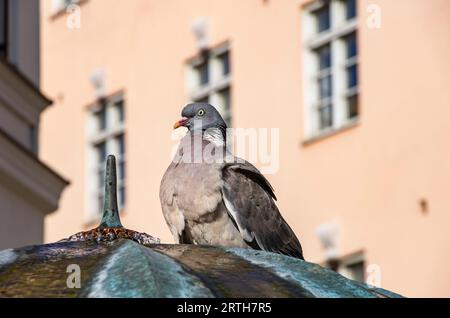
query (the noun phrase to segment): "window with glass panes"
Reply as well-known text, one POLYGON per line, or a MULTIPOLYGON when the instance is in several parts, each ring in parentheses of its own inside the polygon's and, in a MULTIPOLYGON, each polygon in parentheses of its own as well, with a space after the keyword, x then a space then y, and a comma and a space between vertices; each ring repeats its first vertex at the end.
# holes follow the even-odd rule
POLYGON ((305 7, 304 19, 305 45, 305 96, 307 136, 311 137, 333 129, 339 128, 355 120, 359 114, 358 92, 357 11, 357 0, 318 0, 305 7))
POLYGON ((95 172, 96 178, 88 178, 89 186, 88 184, 90 202, 89 211, 89 218, 94 219, 100 216, 103 208, 104 194, 104 179, 106 159, 109 154, 115 155, 117 168, 117 189, 119 210, 122 210, 126 202, 126 150, 125 127, 125 114, 123 97, 121 94, 104 99, 96 105, 89 114, 89 145, 90 153, 89 157, 90 161, 88 164, 89 168, 89 174, 95 172))
POLYGON ((194 102, 202 102, 209 103, 216 107, 226 122, 228 126, 231 126, 231 73, 230 54, 228 45, 208 51, 208 54, 203 54, 190 61, 188 65, 188 91, 190 100, 194 102))

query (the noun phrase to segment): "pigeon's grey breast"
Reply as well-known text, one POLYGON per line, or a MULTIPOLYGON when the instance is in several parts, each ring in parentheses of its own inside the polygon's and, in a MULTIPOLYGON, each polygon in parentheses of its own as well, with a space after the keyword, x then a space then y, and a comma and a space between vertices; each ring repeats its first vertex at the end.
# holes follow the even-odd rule
POLYGON ((223 163, 192 162, 195 156, 191 156, 194 151, 190 133, 181 140, 177 154, 167 170, 161 182, 160 189, 160 200, 164 216, 177 243, 189 243, 223 245, 240 246, 246 246, 234 224, 229 218, 222 200, 222 190, 223 186, 222 173, 223 163))

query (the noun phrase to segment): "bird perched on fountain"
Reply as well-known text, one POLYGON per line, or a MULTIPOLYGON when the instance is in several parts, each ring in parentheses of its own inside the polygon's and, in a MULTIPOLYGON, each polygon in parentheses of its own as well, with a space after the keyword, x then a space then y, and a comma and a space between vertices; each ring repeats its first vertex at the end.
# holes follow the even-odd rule
POLYGON ((182 111, 182 119, 175 123, 174 128, 185 127, 189 130, 181 141, 175 156, 162 178, 160 189, 160 200, 165 219, 174 237, 176 243, 187 244, 218 245, 229 247, 241 247, 258 249, 287 255, 303 259, 301 244, 290 227, 282 217, 275 203, 276 198, 272 186, 256 167, 244 160, 233 156, 226 148, 226 124, 220 114, 212 105, 205 103, 194 103, 186 105, 182 111))

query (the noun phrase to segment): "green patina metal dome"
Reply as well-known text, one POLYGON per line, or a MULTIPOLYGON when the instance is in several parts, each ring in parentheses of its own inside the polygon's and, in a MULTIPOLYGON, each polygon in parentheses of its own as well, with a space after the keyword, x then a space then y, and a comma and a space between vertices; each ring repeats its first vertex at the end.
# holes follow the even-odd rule
POLYGON ((52 244, 38 245, 0 251, 0 297, 401 297, 392 292, 347 279, 339 274, 318 265, 287 256, 257 250, 206 246, 159 244, 158 240, 145 233, 140 233, 123 228, 118 217, 115 188, 115 157, 109 156, 107 162, 105 206, 102 221, 99 227, 89 231, 78 233, 66 239, 52 244), (71 284, 74 265, 79 271, 79 286, 71 284))

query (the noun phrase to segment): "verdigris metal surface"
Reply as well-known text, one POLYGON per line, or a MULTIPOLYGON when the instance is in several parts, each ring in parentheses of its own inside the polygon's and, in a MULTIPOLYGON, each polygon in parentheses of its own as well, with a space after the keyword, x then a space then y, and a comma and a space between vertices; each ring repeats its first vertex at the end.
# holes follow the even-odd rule
POLYGON ((294 282, 311 293, 313 297, 329 298, 330 297, 339 297, 390 298, 396 298, 401 296, 383 289, 372 286, 348 279, 341 275, 331 270, 322 267, 316 264, 298 260, 294 258, 278 254, 245 249, 230 248, 226 250, 245 259, 253 264, 258 265, 287 280, 294 282))
POLYGON ((105 183, 105 201, 102 220, 98 228, 75 234, 57 243, 31 246, 0 251, 0 297, 253 297, 401 297, 391 292, 349 280, 338 274, 317 265, 283 255, 248 249, 229 249, 207 246, 159 244, 159 240, 149 235, 124 228, 120 221, 116 198, 116 183, 115 158, 108 155, 105 183))
POLYGON ((291 281, 283 279, 272 272, 251 263, 221 248, 201 246, 185 245, 160 245, 153 248, 173 258, 189 271, 197 276, 203 281, 205 286, 217 297, 310 297, 314 296, 308 290, 297 284, 291 281))
POLYGON ((169 245, 159 244, 148 246, 141 245, 131 240, 119 239, 112 242, 60 242, 52 244, 32 246, 0 252, 0 297, 397 297, 397 295, 381 289, 375 289, 360 283, 349 280, 338 274, 317 265, 286 256, 260 251, 188 245, 169 245), (81 288, 71 288, 66 284, 70 274, 66 271, 70 264, 76 264, 80 267, 81 288))

